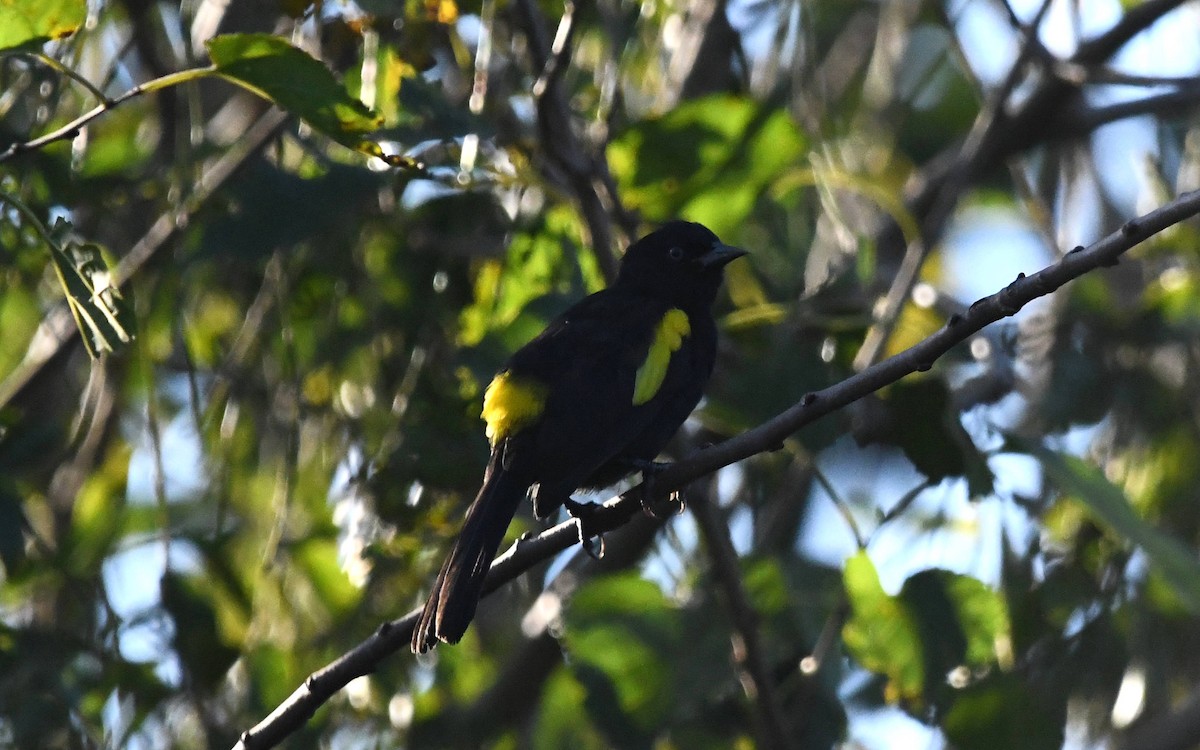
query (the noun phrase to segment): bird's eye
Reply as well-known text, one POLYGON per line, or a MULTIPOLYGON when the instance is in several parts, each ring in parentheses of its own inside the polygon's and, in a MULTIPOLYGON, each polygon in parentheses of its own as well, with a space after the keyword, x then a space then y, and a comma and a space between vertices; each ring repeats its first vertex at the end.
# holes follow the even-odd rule
POLYGON ((668 255, 670 259, 677 261, 681 260, 684 256, 684 252, 683 249, 677 246, 672 246, 668 251, 668 255))

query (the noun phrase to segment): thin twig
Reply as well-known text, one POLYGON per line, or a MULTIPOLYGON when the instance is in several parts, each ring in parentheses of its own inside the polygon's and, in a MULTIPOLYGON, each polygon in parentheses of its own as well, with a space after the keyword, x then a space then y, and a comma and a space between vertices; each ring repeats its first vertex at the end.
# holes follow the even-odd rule
POLYGON ((1062 119, 1055 128, 1053 136, 1059 138, 1069 138, 1079 134, 1089 133, 1106 124, 1133 117, 1154 114, 1168 114, 1174 111, 1182 112, 1193 111, 1200 106, 1200 80, 1191 85, 1159 94, 1105 106, 1091 107, 1079 110, 1062 119))
MULTIPOLYGON (((927 166, 910 179, 908 205, 910 213, 922 217, 922 238, 928 247, 935 245, 958 202, 974 179, 1010 156, 1047 140, 1048 132, 1072 106, 1077 106, 1078 84, 1054 76, 1046 76, 1041 84, 1024 98, 1019 108, 1001 118, 1001 122, 989 128, 976 147, 951 146, 927 162, 927 166)), ((1089 66, 1105 63, 1131 39, 1183 4, 1187 0, 1148 0, 1129 9, 1121 19, 1102 34, 1081 44, 1069 60, 1071 64, 1089 66)), ((898 247, 905 241, 892 226, 884 227, 877 238, 880 255, 887 258, 899 255, 898 247)), ((1055 134, 1083 135, 1078 129, 1055 130, 1055 134)))
POLYGON ((867 538, 862 532, 849 507, 837 492, 835 488, 819 467, 814 467, 813 472, 814 478, 830 498, 831 501, 853 535, 856 545, 860 549, 865 549, 867 545, 867 538))
MULTIPOLYGON (((1021 24, 1006 2, 1014 26, 1022 33, 1023 42, 1016 59, 1002 83, 990 94, 961 146, 954 163, 963 167, 959 172, 951 172, 944 188, 957 185, 954 189, 944 189, 929 211, 935 216, 948 217, 961 197, 960 187, 972 179, 974 172, 970 169, 988 149, 1005 120, 1005 106, 1022 80, 1027 62, 1038 57, 1042 46, 1037 37, 1037 30, 1050 4, 1050 0, 1044 0, 1029 25, 1021 24)), ((921 235, 908 238, 903 256, 873 323, 853 361, 854 369, 863 370, 877 361, 896 326, 905 304, 918 280, 921 268, 934 242, 930 224, 926 222, 921 235)), ((939 234, 945 218, 937 226, 939 234)))
POLYGON ((723 594, 732 627, 731 637, 733 658, 744 693, 752 703, 761 746, 765 748, 783 750, 794 747, 793 736, 783 715, 771 671, 766 659, 759 630, 761 616, 754 607, 743 585, 737 555, 730 538, 729 528, 713 502, 705 493, 694 493, 688 503, 709 553, 715 576, 723 594))
POLYGON ((100 104, 60 128, 28 141, 14 143, 0 153, 0 163, 18 154, 37 149, 57 141, 75 137, 85 125, 123 103, 138 96, 214 74, 218 68, 214 65, 176 72, 138 85, 112 99, 103 99, 100 104))
POLYGON ((61 75, 77 82, 85 88, 100 102, 110 104, 111 102, 101 89, 76 71, 52 57, 41 52, 24 54, 22 56, 45 65, 61 75))

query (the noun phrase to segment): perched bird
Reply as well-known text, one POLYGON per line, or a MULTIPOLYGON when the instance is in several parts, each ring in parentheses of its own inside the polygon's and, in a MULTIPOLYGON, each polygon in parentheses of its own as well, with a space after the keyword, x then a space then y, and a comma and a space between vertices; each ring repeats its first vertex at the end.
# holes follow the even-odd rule
POLYGON ((513 355, 486 389, 482 414, 492 449, 481 488, 467 511, 463 527, 435 582, 412 637, 413 652, 425 652, 439 641, 457 643, 473 618, 486 574, 520 502, 530 493, 536 517, 543 518, 561 506, 579 507, 570 497, 574 490, 603 488, 644 467, 655 458, 698 403, 714 365, 718 337, 711 310, 727 263, 747 253, 721 243, 715 234, 700 224, 675 220, 632 244, 622 258, 617 278, 611 287, 584 298, 550 323, 543 332, 513 355))

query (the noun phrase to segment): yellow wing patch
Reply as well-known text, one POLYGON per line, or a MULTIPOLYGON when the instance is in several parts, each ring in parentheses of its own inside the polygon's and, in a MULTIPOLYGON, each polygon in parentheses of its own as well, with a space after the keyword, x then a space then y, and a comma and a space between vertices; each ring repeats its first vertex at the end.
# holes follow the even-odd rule
POLYGON ((494 445, 536 420, 543 410, 547 393, 547 386, 534 380, 515 377, 508 370, 498 374, 491 382, 485 392, 481 417, 486 421, 486 434, 490 441, 494 445))
POLYGON ((636 373, 633 400, 633 405, 641 405, 653 398, 663 383, 669 366, 671 355, 681 347, 684 338, 690 334, 690 322, 685 312, 673 307, 663 317, 656 329, 645 360, 636 373))

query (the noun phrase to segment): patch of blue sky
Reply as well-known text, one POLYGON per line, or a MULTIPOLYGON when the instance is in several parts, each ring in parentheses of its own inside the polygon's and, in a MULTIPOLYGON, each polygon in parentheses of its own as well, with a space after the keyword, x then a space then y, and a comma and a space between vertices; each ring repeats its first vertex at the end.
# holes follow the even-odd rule
POLYGON ((160 581, 168 568, 177 573, 197 572, 203 568, 200 555, 191 544, 179 541, 170 541, 167 555, 161 540, 153 539, 122 549, 104 561, 101 571, 110 606, 121 621, 118 638, 118 647, 123 658, 136 663, 155 662, 157 675, 169 684, 178 685, 180 678, 179 665, 167 647, 172 633, 169 618, 157 616, 156 611, 161 601, 160 581))
MULTIPOLYGON (((160 418, 160 435, 163 477, 167 501, 187 498, 204 489, 206 481, 203 475, 204 458, 191 409, 183 407, 170 419, 160 418)), ((139 420, 134 424, 126 425, 127 438, 133 447, 129 465, 126 492, 129 502, 137 504, 152 504, 156 502, 155 489, 156 472, 153 440, 146 420, 139 420)), ((187 405, 189 391, 186 376, 167 376, 161 384, 160 396, 178 405, 187 405)))

